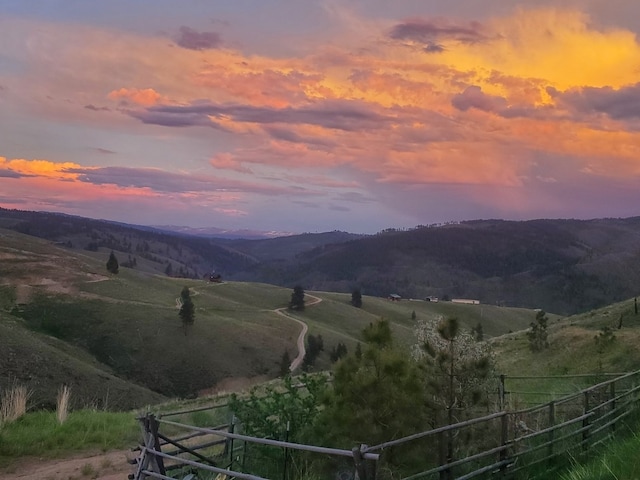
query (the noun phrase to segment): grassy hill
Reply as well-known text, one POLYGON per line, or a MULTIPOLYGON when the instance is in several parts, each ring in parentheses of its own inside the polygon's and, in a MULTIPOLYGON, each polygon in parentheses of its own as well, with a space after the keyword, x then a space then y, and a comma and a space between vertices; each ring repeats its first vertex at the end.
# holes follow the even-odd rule
MULTIPOLYGON (((0 343, 0 361, 8 375, 0 380, 6 384, 12 379, 34 385, 39 403, 50 404, 62 382, 70 384, 78 391, 77 401, 122 408, 155 402, 167 396, 188 396, 223 385, 229 379, 268 379, 277 375, 282 354, 288 350, 292 359, 297 353, 296 341, 300 331, 299 323, 276 314, 275 310, 287 306, 291 296, 291 289, 265 284, 242 282, 210 283, 203 280, 172 278, 123 267, 117 275, 107 274, 108 249, 100 249, 96 252, 73 250, 8 230, 0 230, 0 328, 11 341, 0 343), (189 286, 196 309, 194 326, 185 331, 179 318, 177 299, 183 286, 189 286)), ((459 305, 418 301, 390 302, 386 299, 364 296, 361 310, 350 305, 350 295, 326 292, 307 292, 322 299, 321 303, 291 314, 309 325, 309 333, 324 336, 325 350, 318 359, 317 368, 329 367, 329 351, 341 341, 351 350, 359 342, 362 328, 382 317, 390 320, 398 342, 413 344, 413 311, 417 319, 455 314, 468 329, 481 322, 488 337, 527 327, 534 317, 532 311, 482 305, 459 305)))
POLYGON ((499 220, 481 220, 403 230, 387 230, 375 235, 363 236, 338 231, 258 240, 199 237, 135 226, 52 213, 15 211, 0 208, 0 226, 52 241, 78 252, 95 253, 101 258, 113 249, 122 265, 127 264, 142 272, 188 278, 201 279, 214 270, 228 280, 274 284, 290 288, 298 284, 309 290, 322 290, 350 293, 355 286, 370 296, 385 296, 393 292, 406 297, 423 298, 427 296, 476 298, 485 304, 539 308, 561 314, 572 314, 587 311, 636 295, 640 281, 640 217, 618 219, 505 221, 499 220))

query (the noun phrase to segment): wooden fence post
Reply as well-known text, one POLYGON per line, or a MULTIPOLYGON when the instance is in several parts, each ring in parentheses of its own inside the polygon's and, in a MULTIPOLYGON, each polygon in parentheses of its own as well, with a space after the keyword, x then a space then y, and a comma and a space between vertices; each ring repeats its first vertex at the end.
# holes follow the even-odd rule
POLYGON ((149 470, 155 473, 166 475, 163 459, 153 454, 152 451, 161 451, 158 433, 159 423, 153 414, 148 413, 145 417, 139 418, 143 432, 143 436, 144 448, 142 457, 138 464, 137 472, 134 476, 135 480, 144 480, 148 476, 142 472, 145 470, 149 470))
MULTIPOLYGON (((229 454, 229 465, 228 469, 233 471, 234 453, 234 441, 233 437, 229 438, 225 438, 225 450, 224 454, 229 454)), ((234 433, 235 429, 236 419, 235 415, 232 415, 231 423, 229 427, 229 433, 234 433)))
MULTIPOLYGON (((505 447, 500 451, 499 458, 501 462, 507 460, 508 456, 508 451, 506 447, 508 445, 509 441, 508 425, 509 419, 508 414, 504 413, 501 418, 501 446, 505 447)), ((501 465, 500 470, 501 476, 505 476, 507 469, 506 465, 501 465)))
POLYGON ((548 452, 549 460, 551 463, 553 459, 554 449, 554 440, 555 430, 552 428, 555 427, 555 401, 551 400, 549 403, 549 428, 551 428, 549 432, 549 440, 548 452))
MULTIPOLYGON (((615 381, 612 381, 610 385, 610 394, 611 408, 611 412, 614 412, 615 412, 616 408, 616 394, 615 381)), ((616 422, 614 421, 611 426, 612 430, 612 434, 615 434, 616 426, 616 422)), ((612 417, 613 416, 615 415, 612 413, 612 417)))
MULTIPOLYGON (((583 451, 587 451, 589 447, 588 444, 589 436, 590 418, 586 416, 583 420, 582 445, 583 451)), ((586 415, 589 413, 589 390, 584 391, 583 410, 583 414, 586 415)))
POLYGON ((505 379, 505 375, 501 374, 499 377, 499 408, 501 412, 505 409, 506 403, 505 379))

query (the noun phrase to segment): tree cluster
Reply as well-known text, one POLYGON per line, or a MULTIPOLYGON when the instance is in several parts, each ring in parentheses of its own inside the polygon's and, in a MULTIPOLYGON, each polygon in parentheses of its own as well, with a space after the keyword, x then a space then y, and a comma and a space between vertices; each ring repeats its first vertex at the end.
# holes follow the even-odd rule
POLYGON ((332 363, 336 362, 347 355, 348 351, 346 345, 340 342, 336 345, 337 346, 332 347, 330 354, 330 359, 332 363))
POLYGON ((314 364, 318 356, 324 349, 324 343, 322 335, 318 334, 317 336, 312 335, 308 335, 306 348, 305 355, 303 359, 302 367, 304 371, 308 371, 314 364))

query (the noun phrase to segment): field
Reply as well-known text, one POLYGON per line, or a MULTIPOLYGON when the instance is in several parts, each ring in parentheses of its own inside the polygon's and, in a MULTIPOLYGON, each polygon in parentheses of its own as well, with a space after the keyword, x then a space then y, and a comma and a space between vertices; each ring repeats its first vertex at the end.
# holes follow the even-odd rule
MULTIPOLYGON (((0 371, 0 391, 16 384, 25 384, 32 392, 30 408, 53 409, 58 388, 65 383, 72 388, 72 411, 128 410, 165 402, 168 398, 201 396, 227 389, 235 390, 276 377, 284 351, 295 357, 300 324, 275 312, 288 306, 292 290, 265 284, 242 282, 211 283, 201 280, 172 278, 122 266, 117 276, 107 273, 105 266, 109 251, 79 253, 18 233, 0 230, 0 371), (194 326, 184 329, 178 315, 180 290, 187 285, 196 308, 194 326)), ((286 313, 309 326, 309 334, 323 336, 324 348, 314 367, 319 370, 330 368, 329 351, 340 342, 351 352, 362 339, 361 332, 367 325, 381 318, 389 320, 396 344, 406 348, 415 342, 413 330, 417 321, 456 316, 466 330, 481 324, 485 338, 494 348, 498 373, 506 374, 510 391, 546 392, 549 396, 579 387, 588 380, 546 379, 522 380, 513 377, 591 373, 595 375, 640 368, 640 316, 635 314, 633 298, 589 313, 563 318, 549 313, 549 348, 539 352, 531 352, 525 330, 535 318, 536 311, 487 305, 471 305, 413 300, 393 301, 364 295, 362 308, 352 307, 350 294, 308 291, 306 310, 286 313), (315 297, 321 302, 310 305, 315 297)), ((124 422, 127 426, 106 444, 92 443, 85 448, 123 447, 135 435, 136 423, 124 422)), ((520 403, 544 401, 548 398, 524 393, 517 398, 520 403)), ((30 454, 26 451, 3 451, 6 458, 30 454)), ((25 416, 26 427, 35 420, 30 415, 54 415, 36 412, 25 416)), ((83 448, 74 444, 53 455, 83 448)), ((3 435, 20 435, 14 431, 4 430, 3 435)))

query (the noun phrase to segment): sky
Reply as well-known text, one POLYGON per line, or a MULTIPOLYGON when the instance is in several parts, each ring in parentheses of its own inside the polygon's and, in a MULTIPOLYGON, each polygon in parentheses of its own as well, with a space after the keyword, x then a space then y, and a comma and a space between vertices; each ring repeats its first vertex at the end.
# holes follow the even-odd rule
POLYGON ((638 0, 232 0, 33 0, 0 0, 0 207, 54 212, 147 225, 175 225, 301 233, 340 230, 362 233, 420 225, 485 218, 509 219, 626 217, 640 215, 640 8, 638 0))

